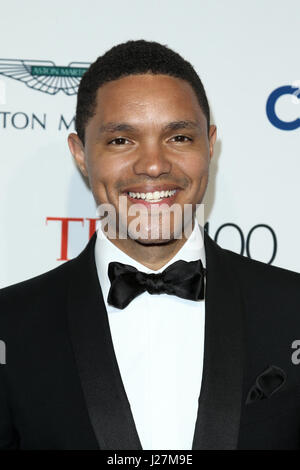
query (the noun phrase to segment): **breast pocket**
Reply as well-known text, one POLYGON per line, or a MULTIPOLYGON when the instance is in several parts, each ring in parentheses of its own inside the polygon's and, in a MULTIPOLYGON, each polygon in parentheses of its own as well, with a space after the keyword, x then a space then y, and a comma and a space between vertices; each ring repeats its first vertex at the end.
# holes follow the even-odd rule
POLYGON ((300 386, 295 386, 291 388, 280 390, 268 398, 261 399, 249 404, 245 405, 242 410, 241 416, 243 424, 251 423, 269 419, 270 418, 277 417, 291 413, 299 413, 299 423, 300 421, 300 386))

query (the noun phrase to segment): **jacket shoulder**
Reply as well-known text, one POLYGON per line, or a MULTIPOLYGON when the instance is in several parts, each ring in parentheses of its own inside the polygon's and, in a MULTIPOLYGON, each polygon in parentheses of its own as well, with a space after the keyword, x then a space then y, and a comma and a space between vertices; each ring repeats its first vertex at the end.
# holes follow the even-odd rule
POLYGON ((46 307, 51 305, 56 299, 57 303, 66 293, 69 280, 69 276, 74 260, 74 259, 46 272, 31 278, 0 289, 0 319, 10 318, 11 319, 14 313, 24 314, 29 311, 36 310, 41 306, 46 307))
POLYGON ((226 249, 222 249, 229 262, 229 266, 233 273, 246 303, 252 311, 260 312, 267 318, 269 314, 274 319, 275 316, 282 317, 282 322, 287 315, 292 316, 299 328, 300 322, 299 312, 300 302, 300 274, 294 271, 271 265, 255 260, 243 256, 226 249))
POLYGON ((70 284, 74 276, 82 275, 82 269, 84 270, 90 263, 93 258, 94 246, 96 239, 96 234, 94 234, 85 247, 78 256, 57 267, 37 276, 31 278, 0 289, 0 320, 8 321, 10 325, 14 320, 14 315, 18 315, 18 319, 23 318, 27 318, 48 313, 52 315, 55 313, 59 314, 59 305, 64 305, 67 299, 70 284))
POLYGON ((83 250, 79 254, 78 256, 68 261, 61 265, 46 272, 31 278, 11 285, 4 288, 0 289, 0 301, 2 301, 16 297, 31 296, 42 291, 43 293, 50 292, 52 296, 54 293, 49 291, 52 284, 56 285, 57 289, 64 285, 69 280, 69 276, 75 266, 80 264, 84 260, 90 261, 93 256, 93 252, 96 239, 96 232, 91 238, 83 250))
POLYGON ((207 251, 217 257, 221 262, 228 261, 230 266, 234 269, 239 276, 239 280, 247 279, 250 277, 260 279, 264 278, 267 282, 268 278, 272 281, 278 280, 279 281, 285 280, 299 287, 300 279, 300 273, 284 268, 268 264, 242 255, 222 247, 205 232, 205 247, 207 251))
POLYGON ((288 281, 292 283, 296 283, 299 288, 300 278, 300 273, 285 268, 272 265, 253 259, 244 256, 236 253, 230 250, 221 248, 226 254, 230 261, 238 271, 240 273, 244 272, 251 276, 262 276, 266 279, 270 278, 270 279, 274 280, 278 279, 284 281, 284 280, 288 281))

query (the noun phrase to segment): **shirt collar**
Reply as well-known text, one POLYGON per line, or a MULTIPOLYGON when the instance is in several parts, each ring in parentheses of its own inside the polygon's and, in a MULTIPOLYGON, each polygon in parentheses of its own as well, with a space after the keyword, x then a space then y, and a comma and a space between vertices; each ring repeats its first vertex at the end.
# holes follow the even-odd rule
POLYGON ((108 266, 110 262, 116 261, 124 264, 128 264, 145 273, 159 273, 178 260, 191 261, 201 259, 203 266, 206 267, 206 262, 204 244, 204 236, 203 227, 199 225, 196 218, 193 230, 189 237, 176 254, 163 266, 157 270, 153 270, 140 263, 128 255, 112 243, 103 232, 100 223, 96 233, 97 233, 97 237, 95 245, 95 259, 99 280, 105 301, 106 301, 110 286, 110 281, 108 275, 108 266))

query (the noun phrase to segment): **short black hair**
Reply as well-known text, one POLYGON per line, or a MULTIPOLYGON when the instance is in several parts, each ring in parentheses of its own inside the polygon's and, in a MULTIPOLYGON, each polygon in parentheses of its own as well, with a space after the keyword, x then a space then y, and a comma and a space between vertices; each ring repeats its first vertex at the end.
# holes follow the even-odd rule
POLYGON ((163 74, 186 80, 192 87, 195 92, 200 106, 207 120, 207 132, 209 131, 210 123, 210 113, 208 101, 204 87, 199 77, 191 64, 177 53, 166 46, 154 41, 138 40, 131 40, 117 45, 108 50, 105 54, 99 57, 90 66, 81 79, 78 90, 75 123, 75 128, 77 133, 83 144, 85 139, 85 128, 89 119, 94 115, 96 104, 96 95, 99 87, 108 82, 130 75, 149 73, 158 74, 163 74))

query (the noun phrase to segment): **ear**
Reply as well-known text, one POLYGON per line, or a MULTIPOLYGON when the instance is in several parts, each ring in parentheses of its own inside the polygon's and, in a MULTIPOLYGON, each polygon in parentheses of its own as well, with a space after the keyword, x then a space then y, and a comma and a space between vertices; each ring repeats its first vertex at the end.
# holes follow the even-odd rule
POLYGON ((213 154, 214 145, 216 140, 217 134, 217 127, 214 125, 210 125, 209 132, 209 147, 210 159, 212 158, 213 154))
POLYGON ((86 177, 88 177, 88 174, 86 166, 85 157, 84 147, 80 139, 76 133, 71 133, 68 137, 68 145, 71 152, 75 160, 76 164, 80 170, 82 174, 86 177))

